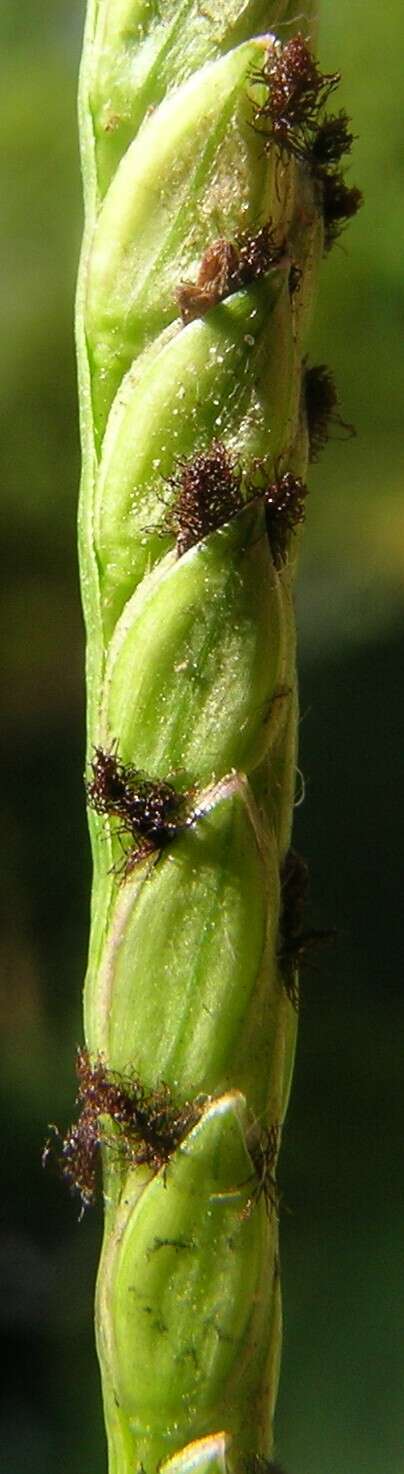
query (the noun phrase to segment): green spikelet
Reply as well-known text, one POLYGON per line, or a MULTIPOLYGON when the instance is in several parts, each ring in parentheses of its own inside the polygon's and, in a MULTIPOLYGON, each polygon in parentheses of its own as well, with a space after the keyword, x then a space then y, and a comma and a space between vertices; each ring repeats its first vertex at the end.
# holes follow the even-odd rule
POLYGON ((339 159, 318 161, 320 121, 336 78, 322 78, 302 36, 283 47, 266 29, 288 15, 289 6, 252 0, 89 0, 81 79, 80 116, 86 215, 77 318, 83 463, 80 520, 82 586, 88 637, 88 803, 94 862, 91 935, 85 994, 85 1049, 79 1057, 80 1118, 64 1144, 65 1173, 89 1203, 93 1196, 96 1152, 103 1150, 105 1233, 97 1288, 97 1329, 111 1474, 153 1474, 162 1464, 167 1474, 236 1474, 250 1456, 270 1457, 280 1351, 280 1305, 276 1165, 290 1086, 296 1037, 297 959, 285 935, 285 890, 295 782, 297 702, 292 588, 313 412, 307 418, 303 379, 308 323, 339 159))

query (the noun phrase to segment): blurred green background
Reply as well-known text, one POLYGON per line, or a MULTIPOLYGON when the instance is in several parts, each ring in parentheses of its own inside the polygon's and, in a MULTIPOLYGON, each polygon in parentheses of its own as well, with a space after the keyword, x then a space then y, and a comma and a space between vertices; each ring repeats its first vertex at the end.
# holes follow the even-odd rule
MULTIPOLYGON (((366 208, 325 264, 311 357, 334 364, 346 418, 357 423, 357 439, 345 445, 334 439, 314 473, 298 598, 301 656, 301 765, 306 781, 306 801, 296 811, 296 843, 311 862, 312 924, 338 927, 337 943, 303 978, 299 1055, 281 1166, 285 1341, 277 1426, 278 1454, 289 1474, 404 1474, 402 1233, 403 1193, 399 1080, 403 1007, 398 938, 402 891, 400 822, 404 630, 404 504, 400 492, 401 353, 404 313, 402 186, 403 136, 400 109, 404 24, 401 0, 382 7, 379 0, 323 0, 320 52, 324 68, 344 70, 342 101, 352 111, 358 135, 351 178, 364 188, 366 208)), ((79 459, 72 318, 74 286, 81 229, 81 198, 76 135, 75 96, 84 4, 78 0, 2 0, 0 27, 1 71, 1 456, 3 559, 2 668, 5 682, 0 737, 2 754, 1 1137, 3 1149, 0 1251, 0 1319, 7 1348, 1 1383, 0 1474, 102 1474, 105 1454, 92 1327, 92 1300, 100 1230, 97 1211, 78 1224, 77 1206, 39 1161, 48 1121, 68 1122, 72 1108, 74 1047, 81 1038, 80 994, 85 962, 90 872, 82 787, 84 737, 83 638, 76 566, 75 527, 79 459)))

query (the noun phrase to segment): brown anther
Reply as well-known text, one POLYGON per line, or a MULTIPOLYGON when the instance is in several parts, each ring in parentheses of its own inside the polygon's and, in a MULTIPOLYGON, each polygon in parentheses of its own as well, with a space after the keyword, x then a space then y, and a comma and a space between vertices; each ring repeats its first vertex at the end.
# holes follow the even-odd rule
POLYGON ((221 238, 208 247, 202 259, 195 282, 183 281, 175 292, 184 324, 205 315, 208 310, 216 306, 231 294, 252 283, 280 264, 285 257, 286 248, 285 239, 279 237, 270 220, 255 233, 244 232, 235 244, 221 238))
POLYGON ((234 289, 232 285, 233 275, 237 268, 238 257, 236 247, 224 239, 219 239, 207 248, 203 256, 195 282, 185 280, 177 287, 175 294, 184 324, 186 324, 199 317, 204 316, 209 309, 217 305, 234 289))

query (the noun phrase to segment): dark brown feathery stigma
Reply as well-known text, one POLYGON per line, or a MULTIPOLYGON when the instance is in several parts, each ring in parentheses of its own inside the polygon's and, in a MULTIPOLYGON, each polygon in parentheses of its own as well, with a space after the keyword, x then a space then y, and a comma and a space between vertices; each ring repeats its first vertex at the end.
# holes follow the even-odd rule
MULTIPOLYGON (((187 1102, 180 1108, 174 1103, 167 1086, 147 1093, 136 1076, 122 1076, 106 1069, 101 1057, 92 1065, 86 1049, 78 1049, 76 1065, 78 1081, 77 1101, 81 1106, 79 1118, 63 1139, 56 1133, 60 1146, 60 1166, 62 1174, 72 1189, 80 1195, 84 1207, 93 1204, 96 1197, 99 1150, 102 1145, 111 1152, 119 1162, 132 1166, 146 1165, 156 1172, 166 1165, 172 1152, 199 1117, 201 1104, 187 1102), (117 1129, 108 1135, 107 1117, 117 1129)), ((48 1145, 43 1156, 45 1161, 51 1150, 48 1145)))
POLYGON ((310 147, 310 159, 313 166, 320 169, 334 167, 339 164, 344 155, 350 153, 354 140, 354 136, 351 130, 351 120, 344 109, 337 114, 326 115, 317 126, 310 147))
POLYGON ((340 73, 322 74, 303 38, 300 34, 281 49, 269 52, 261 77, 269 90, 268 101, 256 110, 256 124, 262 122, 264 135, 269 126, 268 145, 276 144, 284 155, 292 156, 308 168, 317 187, 324 220, 325 241, 324 248, 327 253, 350 219, 354 217, 362 203, 362 195, 359 189, 345 185, 342 172, 338 167, 343 157, 350 153, 354 139, 348 114, 343 109, 337 114, 327 114, 320 120, 319 116, 328 98, 341 81, 340 73))
POLYGON ((256 460, 252 463, 250 478, 245 477, 245 498, 241 491, 243 473, 220 441, 214 441, 210 449, 180 464, 178 473, 168 481, 177 493, 165 520, 165 526, 176 538, 179 557, 210 533, 222 527, 240 511, 246 503, 258 497, 265 503, 267 531, 275 566, 279 569, 286 559, 290 537, 296 527, 304 521, 307 485, 288 471, 270 483, 266 483, 264 462, 256 460))
POLYGON ((303 380, 303 390, 309 441, 309 458, 311 462, 317 461, 330 436, 331 425, 337 426, 346 432, 347 439, 355 435, 355 429, 353 425, 343 420, 338 409, 338 396, 333 373, 325 364, 319 364, 306 369, 303 380))
POLYGON ((255 122, 264 124, 263 132, 269 127, 268 142, 276 143, 282 152, 293 156, 306 163, 310 155, 313 136, 318 127, 318 115, 330 95, 340 83, 340 73, 322 74, 302 35, 298 34, 282 47, 279 43, 269 51, 262 72, 256 77, 268 87, 268 100, 256 109, 255 122))
POLYGON ((119 758, 116 750, 107 751, 96 746, 92 767, 92 778, 86 785, 87 800, 90 807, 100 815, 105 815, 120 821, 120 832, 132 839, 132 848, 128 851, 123 867, 123 878, 127 876, 140 858, 164 846, 181 829, 190 825, 193 816, 185 811, 188 796, 177 792, 171 784, 162 780, 152 779, 133 766, 124 764, 119 758))
POLYGON ((267 532, 275 566, 278 570, 286 560, 290 538, 296 528, 304 522, 305 514, 305 501, 308 491, 307 486, 301 478, 295 477, 292 473, 286 472, 265 489, 263 495, 265 506, 267 532))
POLYGON ((327 254, 350 220, 354 218, 363 203, 363 195, 356 186, 348 186, 345 182, 343 171, 337 167, 344 155, 350 152, 355 137, 350 130, 350 119, 344 110, 337 115, 326 116, 317 129, 311 147, 311 170, 319 190, 324 226, 324 252, 327 254))
POLYGON ((178 556, 182 555, 209 534, 225 525, 244 506, 240 490, 242 477, 232 458, 221 441, 214 441, 209 450, 179 463, 177 473, 168 481, 176 494, 166 517, 166 525, 176 538, 178 556))
POLYGON ((282 264, 287 259, 287 245, 286 238, 281 235, 270 219, 256 234, 245 233, 239 237, 237 245, 238 255, 238 264, 236 276, 237 283, 236 290, 260 278, 271 270, 282 264))
POLYGON ((320 181, 322 194, 322 209, 324 224, 324 248, 325 254, 329 251, 351 219, 355 217, 363 203, 363 196, 360 190, 355 186, 348 187, 345 183, 342 171, 338 170, 330 171, 324 170, 321 175, 320 181))

